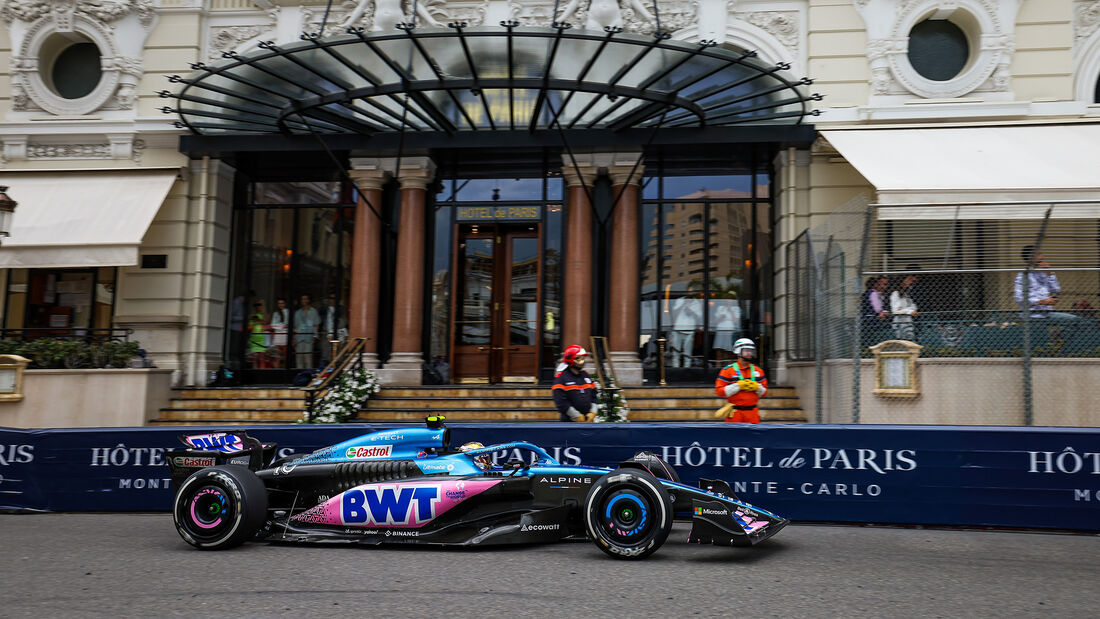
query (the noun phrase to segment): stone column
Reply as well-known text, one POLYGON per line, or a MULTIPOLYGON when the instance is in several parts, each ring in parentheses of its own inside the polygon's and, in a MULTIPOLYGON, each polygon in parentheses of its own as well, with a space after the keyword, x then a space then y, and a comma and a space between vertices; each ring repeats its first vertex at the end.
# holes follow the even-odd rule
POLYGON ((382 162, 377 159, 352 159, 349 174, 358 186, 360 193, 356 206, 355 225, 352 245, 351 288, 348 302, 349 324, 349 336, 365 338, 363 362, 366 367, 372 369, 378 368, 378 322, 380 297, 382 222, 382 188, 390 175, 382 166, 382 162))
POLYGON ((613 186, 612 195, 616 202, 611 218, 612 235, 610 261, 611 278, 609 284, 609 354, 618 384, 622 386, 642 385, 642 364, 639 359, 640 250, 639 245, 640 214, 639 192, 644 166, 631 163, 609 167, 608 172, 613 186))
POLYGON ((380 380, 386 384, 419 385, 422 381, 421 369, 424 362, 422 336, 425 258, 426 191, 435 174, 435 164, 427 157, 413 157, 401 159, 401 169, 397 171, 401 197, 395 276, 392 352, 380 375, 380 380))
POLYGON ((564 261, 564 286, 562 304, 562 349, 575 343, 588 348, 592 325, 592 302, 593 254, 592 229, 595 224, 593 220, 593 207, 586 191, 592 191, 599 169, 594 166, 574 166, 568 158, 563 157, 562 173, 567 185, 566 228, 566 243, 564 261))

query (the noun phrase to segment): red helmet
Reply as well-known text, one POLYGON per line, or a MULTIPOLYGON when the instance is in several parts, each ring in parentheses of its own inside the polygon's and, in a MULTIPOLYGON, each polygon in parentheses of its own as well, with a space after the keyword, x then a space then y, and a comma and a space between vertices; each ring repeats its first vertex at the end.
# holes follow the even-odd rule
POLYGON ((562 363, 573 364, 580 357, 584 357, 588 355, 587 351, 582 347, 578 345, 570 345, 564 350, 562 357, 562 363))

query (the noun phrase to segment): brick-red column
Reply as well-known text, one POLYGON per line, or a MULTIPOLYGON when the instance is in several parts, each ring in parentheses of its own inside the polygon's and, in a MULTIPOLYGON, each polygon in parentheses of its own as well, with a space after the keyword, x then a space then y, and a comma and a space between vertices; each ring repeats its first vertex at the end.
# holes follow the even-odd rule
POLYGON ((640 296, 639 283, 640 279, 639 232, 639 186, 635 181, 627 184, 614 184, 612 195, 618 198, 612 217, 612 242, 610 262, 611 273, 609 306, 609 345, 611 351, 624 352, 637 352, 639 345, 639 310, 640 296))
POLYGON ((562 303, 562 348, 576 343, 587 348, 592 324, 592 277, 594 266, 592 262, 593 249, 592 238, 592 220, 593 208, 585 187, 591 190, 596 177, 595 172, 584 173, 584 186, 581 182, 581 176, 574 170, 564 169, 563 174, 568 184, 565 228, 566 232, 566 242, 564 262, 564 287, 562 303))
POLYGON ((425 220, 426 186, 423 180, 402 177, 401 182, 401 205, 395 275, 393 331, 393 352, 422 353, 421 331, 422 326, 425 248, 425 220))
POLYGON ((351 175, 361 191, 357 204, 352 250, 351 275, 351 286, 348 310, 349 318, 349 334, 351 338, 365 337, 364 352, 377 353, 379 304, 382 224, 379 218, 381 211, 381 186, 384 179, 379 173, 359 174, 352 170, 351 175))

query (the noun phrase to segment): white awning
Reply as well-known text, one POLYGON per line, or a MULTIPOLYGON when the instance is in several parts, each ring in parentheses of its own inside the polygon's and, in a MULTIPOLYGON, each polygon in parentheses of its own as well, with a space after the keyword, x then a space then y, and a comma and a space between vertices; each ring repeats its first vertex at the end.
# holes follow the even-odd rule
MULTIPOLYGON (((1100 122, 1079 124, 938 128, 829 130, 820 132, 833 147, 875 187, 879 205, 922 205, 894 213, 895 218, 941 219, 957 217, 990 219, 1042 217, 1047 205, 1039 204, 1044 201, 1100 201, 1100 122), (927 206, 931 203, 965 206, 961 209, 927 206), (1027 205, 1004 205, 1011 202, 1032 202, 1027 205)), ((1058 207, 1052 217, 1100 217, 1100 203, 1058 207)))
POLYGON ((8 196, 19 202, 12 220, 11 237, 3 239, 0 248, 0 268, 51 268, 137 265, 139 245, 177 177, 176 170, 136 170, 100 172, 40 172, 0 173, 0 185, 9 185, 8 196))

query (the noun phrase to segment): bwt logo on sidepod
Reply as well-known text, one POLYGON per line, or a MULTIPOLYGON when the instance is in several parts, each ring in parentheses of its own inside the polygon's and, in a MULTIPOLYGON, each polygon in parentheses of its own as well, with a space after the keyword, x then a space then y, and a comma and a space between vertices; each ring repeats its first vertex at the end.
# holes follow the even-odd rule
POLYGON ((435 516, 437 504, 440 500, 440 486, 436 485, 405 486, 389 485, 350 489, 342 495, 341 504, 342 524, 393 525, 419 525, 431 521, 435 516))
POLYGON ((380 445, 367 447, 362 446, 358 447, 349 447, 346 452, 346 457, 350 459, 357 459, 378 458, 389 457, 392 452, 392 445, 380 445))

